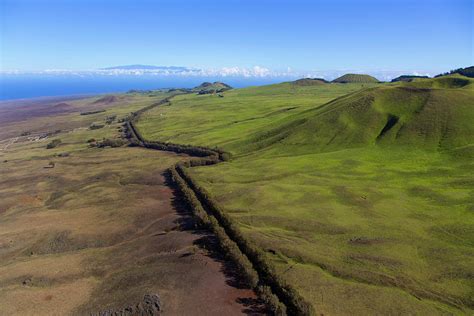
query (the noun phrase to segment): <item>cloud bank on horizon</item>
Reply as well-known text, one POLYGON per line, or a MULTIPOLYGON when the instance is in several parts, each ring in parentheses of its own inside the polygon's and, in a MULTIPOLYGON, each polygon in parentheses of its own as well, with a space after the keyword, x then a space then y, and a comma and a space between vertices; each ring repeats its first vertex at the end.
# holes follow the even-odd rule
POLYGON ((103 68, 79 70, 57 69, 48 69, 36 71, 12 70, 1 70, 0 75, 38 75, 61 76, 77 76, 81 77, 94 76, 147 76, 195 78, 197 77, 210 78, 238 78, 247 79, 257 78, 282 79, 315 78, 323 78, 329 80, 333 79, 347 73, 362 73, 369 74, 383 81, 390 80, 401 75, 420 75, 433 76, 440 73, 435 71, 409 70, 389 70, 365 71, 354 69, 330 70, 316 70, 302 71, 294 70, 288 67, 286 70, 273 70, 263 66, 243 67, 199 68, 194 68, 178 66, 162 66, 140 65, 126 65, 103 68))

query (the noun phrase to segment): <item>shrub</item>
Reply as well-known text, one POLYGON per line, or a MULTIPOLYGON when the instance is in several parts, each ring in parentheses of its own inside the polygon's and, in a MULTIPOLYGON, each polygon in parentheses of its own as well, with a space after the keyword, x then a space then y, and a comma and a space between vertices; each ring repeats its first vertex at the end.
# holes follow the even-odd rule
POLYGON ((100 113, 105 112, 105 110, 94 110, 96 111, 91 111, 81 112, 80 115, 90 115, 100 113))
POLYGON ((272 292, 271 288, 267 286, 259 286, 256 291, 259 296, 264 302, 268 307, 273 315, 287 315, 286 308, 286 306, 279 301, 278 297, 274 294, 272 292))
POLYGON ((90 130, 94 130, 103 128, 105 125, 102 124, 92 123, 89 127, 90 130))
POLYGON ((46 147, 47 149, 51 149, 56 147, 62 143, 60 139, 55 139, 53 140, 49 143, 48 143, 46 147))
POLYGON ((231 158, 231 154, 229 153, 221 153, 220 155, 220 159, 223 161, 229 161, 231 158))
POLYGON ((118 115, 110 115, 112 116, 107 116, 105 121, 107 125, 109 125, 114 122, 117 116, 118 115))

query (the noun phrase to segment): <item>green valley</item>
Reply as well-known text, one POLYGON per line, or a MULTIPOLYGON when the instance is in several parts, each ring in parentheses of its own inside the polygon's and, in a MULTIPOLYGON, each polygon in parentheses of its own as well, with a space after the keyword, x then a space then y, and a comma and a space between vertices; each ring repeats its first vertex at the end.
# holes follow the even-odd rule
POLYGON ((225 91, 222 96, 187 94, 173 97, 170 103, 152 109, 144 113, 137 122, 138 131, 148 140, 203 146, 224 150, 232 155, 232 160, 215 165, 189 168, 189 172, 196 181, 205 188, 239 227, 246 237, 256 243, 275 266, 279 274, 322 314, 454 314, 471 313, 474 309, 473 293, 474 253, 474 162, 474 80, 455 74, 432 79, 415 78, 411 82, 381 83, 355 79, 356 83, 294 82, 225 91))

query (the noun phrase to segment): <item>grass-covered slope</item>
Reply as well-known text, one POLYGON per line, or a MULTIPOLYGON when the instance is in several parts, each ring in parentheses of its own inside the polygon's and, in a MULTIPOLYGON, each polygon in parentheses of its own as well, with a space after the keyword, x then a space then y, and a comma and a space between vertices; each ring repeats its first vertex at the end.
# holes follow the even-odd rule
POLYGON ((200 94, 207 94, 218 93, 226 91, 232 89, 232 87, 224 83, 220 82, 212 82, 214 83, 209 82, 205 82, 191 90, 200 94))
POLYGON ((223 98, 213 95, 199 95, 191 94, 174 97, 170 106, 158 107, 143 114, 138 124, 141 134, 148 139, 157 139, 174 143, 210 146, 218 146, 234 152, 242 150, 236 147, 241 140, 249 138, 255 133, 266 130, 293 115, 321 105, 335 98, 360 89, 363 85, 357 84, 340 84, 308 86, 299 86, 289 82, 269 86, 230 90, 223 93, 223 98))
POLYGON ((424 88, 445 89, 454 89, 463 88, 473 90, 474 88, 473 84, 473 79, 463 76, 455 74, 455 75, 444 76, 431 79, 416 79, 407 85, 408 87, 419 88, 426 89, 424 88))
POLYGON ((461 68, 450 71, 450 72, 438 75, 437 77, 442 76, 450 75, 454 74, 458 74, 464 76, 474 78, 474 66, 470 66, 470 67, 461 68))
POLYGON ((380 82, 376 78, 369 75, 361 74, 346 74, 333 80, 334 83, 375 83, 380 82))
POLYGON ((474 101, 473 80, 456 77, 448 77, 431 80, 419 81, 410 84, 378 87, 364 90, 339 98, 320 107, 312 109, 293 117, 288 123, 255 135, 244 142, 253 149, 260 149, 274 145, 273 152, 278 153, 284 151, 301 154, 352 148, 361 146, 382 145, 386 147, 397 146, 405 146, 409 149, 413 148, 444 151, 453 151, 461 149, 472 144, 474 137, 474 101))
POLYGON ((427 79, 430 77, 426 76, 410 75, 402 75, 400 76, 395 78, 390 81, 393 82, 400 82, 398 81, 406 82, 410 82, 414 80, 415 79, 427 79))
POLYGON ((291 83, 298 86, 306 86, 319 85, 328 83, 329 82, 324 79, 320 78, 301 78, 303 79, 299 79, 292 82, 291 83))
POLYGON ((474 94, 472 80, 458 75, 433 79, 417 79, 412 82, 380 85, 358 91, 342 89, 353 84, 335 84, 303 87, 287 84, 231 91, 222 99, 198 96, 180 96, 169 106, 149 113, 139 125, 148 137, 176 142, 220 147, 235 154, 232 161, 212 166, 197 167, 190 170, 197 181, 205 187, 239 225, 246 236, 265 250, 280 272, 305 298, 313 303, 317 312, 325 314, 460 314, 473 312, 474 272, 474 175, 474 128, 474 94))

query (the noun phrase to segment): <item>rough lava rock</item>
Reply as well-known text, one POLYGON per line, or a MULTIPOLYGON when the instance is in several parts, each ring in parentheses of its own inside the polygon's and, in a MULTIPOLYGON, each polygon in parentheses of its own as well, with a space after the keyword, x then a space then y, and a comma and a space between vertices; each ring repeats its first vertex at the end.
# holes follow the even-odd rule
POLYGON ((119 309, 113 309, 97 312, 90 315, 97 316, 142 316, 146 315, 149 316, 156 315, 160 315, 162 311, 162 304, 159 295, 155 294, 145 294, 142 301, 134 305, 132 305, 119 309))

